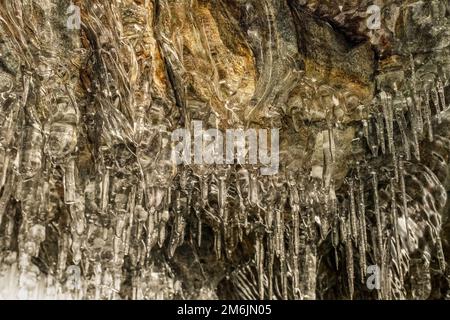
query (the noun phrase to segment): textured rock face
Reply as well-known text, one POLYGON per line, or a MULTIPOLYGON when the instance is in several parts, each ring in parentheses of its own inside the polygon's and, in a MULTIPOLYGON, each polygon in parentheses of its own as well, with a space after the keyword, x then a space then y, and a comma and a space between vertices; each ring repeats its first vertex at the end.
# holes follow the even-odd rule
POLYGON ((448 260, 450 254, 447 194, 450 148, 450 8, 447 0, 417 1, 185 0, 41 1, 0 1, 0 298, 124 299, 217 298, 246 299, 443 299, 449 297, 448 260), (177 165, 170 159, 175 146, 172 133, 183 128, 194 132, 194 121, 200 121, 204 129, 279 130, 279 167, 274 175, 261 175, 261 163, 228 163, 177 165), (375 273, 375 288, 367 281, 375 273))

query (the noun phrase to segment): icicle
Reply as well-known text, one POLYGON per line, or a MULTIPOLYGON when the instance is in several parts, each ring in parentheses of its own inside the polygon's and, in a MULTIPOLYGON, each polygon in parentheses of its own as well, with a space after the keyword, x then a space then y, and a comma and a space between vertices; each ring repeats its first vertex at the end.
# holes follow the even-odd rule
POLYGON ((373 198, 374 204, 374 208, 376 220, 377 236, 377 241, 379 257, 378 256, 379 265, 381 265, 383 257, 383 227, 381 219, 380 208, 379 209, 378 187, 378 182, 377 175, 375 171, 371 171, 372 177, 372 184, 374 199, 373 198))
POLYGON ((335 144, 334 133, 333 128, 329 124, 328 132, 329 150, 331 164, 335 162, 335 144))
POLYGON ((158 244, 161 249, 163 245, 166 238, 166 225, 169 220, 170 216, 169 212, 169 208, 171 204, 171 189, 169 186, 166 191, 165 201, 161 213, 160 222, 160 226, 158 240, 158 244))
POLYGON ((323 154, 323 169, 324 167, 323 174, 323 187, 328 190, 331 181, 332 173, 332 164, 330 150, 330 141, 328 138, 328 131, 322 131, 323 145, 322 144, 323 154))
POLYGON ((417 80, 416 72, 415 67, 415 62, 413 54, 411 52, 410 56, 410 60, 411 76, 412 85, 414 90, 416 90, 417 80))
POLYGON ((332 244, 335 249, 336 249, 339 244, 339 225, 338 220, 336 217, 333 220, 332 233, 332 244))
POLYGON ((149 211, 147 222, 146 230, 147 232, 147 242, 146 240, 147 254, 149 257, 150 253, 150 252, 154 244, 153 242, 156 225, 155 221, 156 215, 155 209, 152 206, 149 211))
POLYGON ((282 296, 284 300, 287 300, 288 299, 288 295, 287 276, 286 263, 284 246, 283 245, 282 252, 280 258, 281 276, 282 292, 282 296))
POLYGON ((199 217, 198 220, 198 231, 197 240, 197 244, 199 248, 201 247, 202 239, 202 221, 199 217))
POLYGON ((339 258, 337 250, 340 242, 339 232, 340 234, 340 222, 338 209, 337 205, 337 201, 334 189, 334 182, 331 186, 329 195, 331 212, 333 218, 332 233, 332 244, 335 250, 335 256, 336 268, 339 269, 339 258))
POLYGON ((102 214, 106 214, 107 206, 108 206, 109 194, 109 184, 110 178, 109 169, 104 170, 107 171, 103 174, 102 181, 102 187, 101 206, 101 210, 102 214))
POLYGON ((63 178, 64 186, 64 201, 66 204, 70 204, 74 203, 76 199, 75 182, 75 159, 71 158, 64 169, 64 174, 63 178))
POLYGON ((201 187, 201 194, 202 204, 202 208, 205 208, 208 202, 208 194, 209 190, 208 181, 207 177, 201 177, 200 183, 201 187))
POLYGON ((390 182, 391 196, 391 213, 392 219, 393 231, 396 247, 396 261, 399 273, 399 277, 401 282, 402 285, 404 281, 403 276, 403 272, 401 260, 401 254, 400 239, 398 222, 396 198, 395 187, 395 183, 393 177, 390 182))
POLYGON ((214 229, 214 248, 217 259, 220 260, 221 258, 222 245, 221 244, 221 234, 218 230, 214 229))
POLYGON ((418 139, 417 135, 422 136, 423 132, 423 128, 422 109, 421 105, 422 103, 421 98, 417 91, 417 78, 416 74, 414 57, 411 53, 410 57, 411 73, 411 80, 412 84, 411 89, 411 98, 412 100, 410 106, 410 113, 413 117, 412 122, 412 127, 414 137, 415 151, 416 160, 420 160, 420 155, 419 148, 418 139))
MULTIPOLYGON (((16 176, 15 175, 9 179, 3 187, 3 191, 1 196, 0 199, 0 226, 2 225, 3 219, 3 215, 4 217, 6 207, 8 203, 13 192, 15 180, 16 180, 16 176)), ((8 230, 7 227, 6 230, 8 230)))
POLYGON ((60 276, 62 275, 66 268, 66 264, 69 246, 69 238, 68 234, 64 232, 61 236, 61 241, 57 244, 59 245, 58 252, 58 254, 57 275, 60 276))
POLYGON ((345 244, 347 240, 348 236, 347 234, 347 230, 346 226, 347 224, 345 216, 339 216, 339 220, 340 236, 341 242, 345 244))
POLYGON ((269 230, 273 230, 274 214, 274 205, 273 203, 269 203, 266 211, 266 215, 265 222, 269 230))
POLYGON ((221 176, 219 177, 219 181, 218 200, 219 208, 224 208, 226 204, 227 197, 226 184, 226 178, 225 176, 221 176))
POLYGON ((381 113, 377 113, 376 116, 376 128, 377 134, 378 146, 380 147, 383 154, 386 154, 385 140, 384 131, 384 122, 383 117, 381 113))
POLYGON ((299 288, 300 272, 299 267, 300 245, 300 237, 299 222, 298 213, 296 214, 297 216, 296 221, 294 221, 294 232, 293 254, 291 255, 292 259, 293 271, 293 282, 292 280, 294 298, 297 299, 299 298, 299 288))
POLYGON ((276 210, 275 219, 275 251, 278 257, 281 255, 281 251, 283 246, 283 237, 282 222, 281 211, 278 207, 276 210))
POLYGON ((369 116, 369 126, 368 130, 369 134, 368 144, 372 153, 373 157, 377 157, 378 155, 378 151, 380 146, 379 139, 379 129, 377 123, 377 121, 373 119, 373 115, 371 113, 369 116), (374 138, 376 135, 376 139, 374 138))
POLYGON ((424 125, 422 109, 422 99, 421 95, 420 95, 415 92, 413 97, 414 99, 415 105, 414 105, 416 113, 417 113, 416 119, 417 121, 417 131, 419 136, 422 136, 424 132, 424 125))
POLYGON ((256 254, 256 261, 258 277, 258 281, 259 297, 262 300, 264 300, 264 248, 262 240, 262 236, 258 234, 257 236, 256 234, 256 242, 255 246, 256 254))
POLYGON ((436 110, 436 117, 440 125, 442 122, 442 117, 439 98, 439 94, 436 87, 434 85, 431 90, 431 95, 434 106, 436 110))
POLYGON ((394 173, 397 180, 398 180, 397 161, 397 157, 395 148, 394 137, 394 129, 392 103, 392 99, 391 95, 381 91, 380 96, 382 103, 383 113, 385 118, 387 134, 388 134, 388 148, 391 154, 393 159, 394 173))
POLYGON ((299 240, 300 234, 299 209, 299 205, 295 205, 295 206, 292 210, 293 229, 293 233, 294 239, 293 241, 294 253, 297 258, 300 253, 300 238, 299 240))
POLYGON ((407 123, 402 109, 397 109, 396 111, 396 115, 397 123, 401 132, 402 142, 403 149, 407 160, 409 161, 411 158, 410 153, 410 149, 409 140, 407 134, 407 123))
POLYGON ((130 193, 129 196, 127 208, 128 209, 128 213, 127 218, 128 216, 127 226, 124 230, 125 234, 122 238, 123 239, 124 255, 128 255, 129 254, 129 250, 131 237, 131 233, 133 225, 134 219, 134 214, 136 202, 136 186, 133 185, 130 193))
MULTIPOLYGON (((416 108, 411 97, 407 97, 409 98, 406 98, 407 109, 409 110, 409 113, 411 121, 411 133, 413 138, 412 140, 414 148, 414 155, 417 160, 420 161, 420 155, 419 140, 418 136, 419 132, 418 125, 418 119, 419 115, 416 112, 416 108)), ((405 122, 406 124, 406 120, 405 118, 405 122)))
POLYGON ((227 241, 228 235, 228 211, 226 208, 227 195, 226 184, 226 177, 224 176, 220 176, 219 178, 218 191, 218 203, 220 215, 222 221, 223 231, 225 242, 225 246, 226 252, 228 252, 227 243, 229 242, 227 241))
POLYGON ((274 246, 274 239, 272 235, 273 234, 269 234, 268 245, 269 260, 268 265, 268 299, 271 300, 273 299, 273 286, 274 276, 273 278, 274 268, 275 253, 274 246))
MULTIPOLYGON (((227 231, 226 238, 226 242, 227 258, 232 259, 233 250, 235 249, 237 236, 236 234, 235 221, 236 214, 233 214, 234 217, 230 219, 230 226, 226 227, 227 231)), ((229 208, 225 208, 226 212, 225 214, 228 218, 229 214, 229 208)))
POLYGON ((252 172, 250 175, 250 184, 249 197, 249 201, 251 205, 258 205, 259 201, 259 188, 258 183, 257 176, 255 172, 252 172))
POLYGON ((365 210, 364 187, 364 183, 361 176, 361 170, 360 165, 361 164, 357 163, 357 175, 359 182, 359 202, 358 206, 360 217, 359 216, 360 226, 360 239, 359 243, 360 265, 361 280, 364 284, 365 279, 366 269, 366 259, 367 237, 366 229, 365 214, 365 210))
POLYGON ((424 104, 424 110, 425 122, 428 128, 427 134, 428 138, 429 141, 432 142, 434 138, 433 137, 433 132, 431 118, 431 111, 429 99, 429 94, 428 92, 424 92, 422 98, 425 103, 424 104))
POLYGON ((353 180, 350 180, 348 186, 349 184, 349 191, 350 197, 349 195, 350 206, 350 210, 351 234, 354 241, 357 241, 358 237, 358 223, 356 215, 355 200, 354 191, 353 180))
POLYGON ((280 202, 279 200, 279 205, 276 211, 276 222, 275 220, 276 228, 276 252, 279 257, 281 272, 282 295, 285 300, 287 299, 287 281, 286 258, 285 245, 284 230, 285 232, 284 218, 283 214, 287 199, 287 195, 286 192, 282 192, 280 202))
POLYGON ((366 119, 362 119, 363 128, 363 132, 367 145, 370 146, 370 141, 369 126, 368 121, 366 119))
POLYGON ((181 193, 178 191, 176 195, 175 206, 175 217, 174 224, 172 230, 169 247, 169 257, 173 257, 176 249, 183 243, 184 239, 185 230, 186 224, 185 218, 182 211, 182 204, 181 193))
POLYGON ((389 152, 393 153, 394 146, 393 129, 393 118, 392 103, 392 99, 390 95, 384 92, 380 92, 380 97, 382 101, 382 107, 385 120, 386 124, 386 129, 388 136, 388 146, 389 152))
POLYGON ((347 237, 346 242, 346 267, 348 279, 349 292, 350 294, 350 299, 353 299, 354 291, 354 270, 353 251, 353 247, 351 237, 351 230, 352 226, 349 220, 348 219, 347 224, 344 224, 344 228, 347 228, 346 233, 347 237))
POLYGON ((445 96, 445 91, 443 82, 439 79, 437 82, 437 89, 439 94, 440 100, 442 107, 443 110, 441 111, 446 111, 449 107, 450 109, 450 104, 448 107, 447 104, 445 96))

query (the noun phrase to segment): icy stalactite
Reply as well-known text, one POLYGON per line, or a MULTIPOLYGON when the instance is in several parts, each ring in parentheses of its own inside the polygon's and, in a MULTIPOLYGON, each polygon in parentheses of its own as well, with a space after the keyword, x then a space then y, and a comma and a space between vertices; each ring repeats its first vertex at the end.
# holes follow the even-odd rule
POLYGON ((438 78, 437 85, 437 89, 439 97, 440 102, 442 107, 442 112, 448 111, 447 110, 449 107, 450 109, 450 105, 447 105, 445 94, 445 90, 443 82, 439 79, 438 78))
MULTIPOLYGON (((376 221, 376 234, 378 254, 377 260, 379 265, 382 266, 384 251, 383 245, 384 241, 383 236, 383 231, 384 227, 383 220, 381 216, 382 214, 380 211, 379 203, 378 188, 378 182, 377 173, 374 171, 371 172, 372 178, 372 187, 373 195, 374 209, 376 221)), ((383 273, 385 270, 382 269, 381 272, 383 273)))
POLYGON ((351 234, 353 241, 357 242, 359 238, 359 227, 358 229, 359 222, 356 213, 355 193, 354 186, 354 181, 350 180, 348 184, 349 188, 349 193, 350 213, 350 217, 349 221, 351 226, 350 231, 351 229, 351 234))
POLYGON ((260 236, 257 235, 256 240, 255 248, 256 254, 256 261, 258 280, 259 297, 262 301, 263 300, 265 296, 264 279, 265 275, 264 268, 264 247, 263 242, 260 236))
POLYGON ((348 283, 349 289, 349 293, 350 299, 353 299, 354 291, 355 268, 354 265, 353 246, 352 242, 351 233, 350 231, 352 227, 350 220, 347 219, 347 223, 345 224, 344 222, 343 228, 346 228, 346 233, 347 237, 345 242, 346 256, 346 266, 348 283))
POLYGON ((427 137, 429 142, 433 142, 433 139, 432 116, 431 109, 429 98, 429 92, 427 91, 421 93, 421 100, 423 101, 423 105, 424 125, 426 125, 427 129, 427 137))
POLYGON ((394 113, 392 100, 392 96, 388 93, 382 91, 380 94, 381 103, 386 124, 387 137, 388 141, 388 149, 391 154, 394 170, 395 177, 398 179, 398 175, 397 164, 398 161, 396 148, 394 140, 394 113))
POLYGON ((382 149, 381 150, 382 154, 386 154, 386 147, 384 131, 385 129, 383 115, 382 113, 377 113, 376 118, 376 131, 378 147, 382 149))
POLYGON ((402 93, 397 95, 399 96, 395 98, 398 99, 394 113, 395 113, 395 118, 399 128, 402 139, 402 150, 406 157, 408 161, 411 159, 410 142, 408 135, 408 130, 406 118, 404 113, 406 109, 406 103, 405 98, 402 93))
MULTIPOLYGON (((419 118, 421 118, 421 115, 417 113, 417 110, 414 99, 413 97, 406 97, 406 102, 408 114, 409 114, 410 122, 412 141, 411 140, 414 149, 413 153, 416 160, 420 162, 420 149, 419 136, 421 135, 419 127, 419 118)), ((406 117, 404 121, 406 122, 406 117)))
POLYGON ((433 102, 434 107, 436 111, 435 117, 437 118, 438 124, 442 123, 442 112, 440 100, 438 91, 436 87, 437 86, 433 86, 431 90, 431 98, 433 102))
POLYGON ((359 185, 358 194, 359 199, 358 203, 359 223, 359 239, 360 269, 361 281, 364 282, 364 278, 366 273, 366 265, 367 243, 366 218, 365 213, 365 203, 364 184, 361 173, 361 166, 358 162, 356 169, 357 169, 357 177, 359 185))

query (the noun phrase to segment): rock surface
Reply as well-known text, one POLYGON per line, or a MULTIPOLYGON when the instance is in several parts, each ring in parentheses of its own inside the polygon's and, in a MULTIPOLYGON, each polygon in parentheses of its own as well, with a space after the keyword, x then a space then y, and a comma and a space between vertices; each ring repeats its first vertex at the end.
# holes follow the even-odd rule
POLYGON ((450 145, 450 5, 446 0, 417 1, 193 0, 75 0, 1 1, 0 6, 0 298, 117 299, 274 299, 442 299, 449 297, 450 230, 447 199, 450 145), (175 165, 170 157, 174 148, 173 133, 180 129, 193 130, 194 121, 201 121, 204 129, 279 130, 279 166, 275 175, 261 175, 263 164, 229 163, 175 165), (380 275, 380 290, 370 290, 366 281, 375 265, 380 275))

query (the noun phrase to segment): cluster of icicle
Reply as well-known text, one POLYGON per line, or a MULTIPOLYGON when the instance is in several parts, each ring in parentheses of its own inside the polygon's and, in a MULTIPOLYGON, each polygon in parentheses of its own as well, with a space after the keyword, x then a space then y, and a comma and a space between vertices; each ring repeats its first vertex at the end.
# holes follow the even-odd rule
MULTIPOLYGON (((423 285, 412 272, 412 256, 419 254, 419 260, 426 260, 422 276, 429 279, 429 266, 432 255, 436 257, 440 269, 443 273, 446 267, 440 235, 441 228, 440 211, 446 203, 446 192, 438 178, 431 170, 421 163, 421 142, 425 140, 430 144, 436 139, 447 139, 433 135, 433 128, 441 123, 443 115, 450 107, 446 100, 445 91, 448 81, 433 74, 425 74, 419 83, 412 60, 411 81, 407 90, 381 91, 368 109, 368 117, 362 120, 362 130, 361 139, 369 154, 362 160, 357 162, 354 177, 347 177, 347 195, 344 202, 348 204, 340 224, 347 222, 346 260, 350 298, 353 294, 354 282, 353 247, 357 248, 359 259, 359 275, 364 284, 367 265, 378 265, 381 271, 381 288, 378 292, 378 297, 383 299, 411 297, 416 298, 426 298, 428 293, 420 291, 423 285), (432 240, 432 248, 424 248, 417 230, 422 229, 432 240), (408 296, 405 290, 406 273, 408 275, 412 291, 408 296), (423 219, 425 226, 418 226, 423 219)), ((338 243, 333 235, 333 247, 338 243)), ((345 226, 340 231, 341 235, 345 234, 345 226)), ((442 159, 446 158, 447 154, 442 154, 442 159)), ((344 244, 346 238, 342 236, 344 244)))
MULTIPOLYGON (((145 124, 145 109, 150 103, 149 80, 142 76, 137 84, 138 73, 150 75, 145 65, 139 65, 132 46, 117 33, 136 32, 133 20, 125 26, 119 25, 120 20, 110 16, 117 13, 117 7, 108 7, 109 23, 114 26, 115 34, 108 33, 94 12, 84 27, 91 45, 99 48, 99 35, 109 36, 126 48, 121 52, 97 49, 90 62, 84 55, 88 50, 80 47, 79 32, 61 34, 54 25, 65 27, 66 17, 58 11, 66 12, 69 3, 9 1, 0 3, 0 31, 7 41, 4 49, 16 55, 5 65, 7 85, 1 95, 0 138, 0 298, 41 299, 117 299, 121 298, 138 299, 172 298, 181 291, 180 284, 170 274, 170 267, 162 263, 154 267, 148 258, 155 237, 153 231, 158 230, 158 239, 164 239, 165 225, 169 218, 168 201, 163 199, 168 187, 152 188, 148 179, 155 157, 145 153, 142 148, 158 154, 161 149, 145 146, 152 141, 147 130, 159 131, 145 124), (94 66, 82 76, 87 83, 86 96, 80 93, 79 75, 80 65, 85 62, 94 66), (129 147, 139 145, 139 164, 129 147), (124 60, 128 61, 132 54, 135 62, 125 70, 124 60), (130 116, 135 119, 135 129, 129 120, 130 116), (144 178, 140 174, 144 169, 148 173, 144 178), (86 151, 90 142, 94 150, 86 151)), ((149 117, 154 122, 161 108, 154 102, 149 117)), ((138 45, 155 48, 144 40, 138 45)))
MULTIPOLYGON (((105 35, 103 23, 93 12, 85 25, 88 40, 93 48, 90 95, 91 101, 76 102, 74 83, 60 84, 50 72, 59 66, 52 60, 34 61, 26 41, 37 35, 26 34, 19 16, 0 6, 4 18, 26 66, 19 86, 4 96, 1 128, 0 231, 1 249, 0 291, 5 297, 34 298, 88 298, 97 299, 174 297, 181 291, 180 285, 163 266, 152 270, 152 253, 159 248, 167 248, 169 259, 185 241, 187 232, 193 233, 199 247, 203 246, 205 224, 213 230, 215 255, 222 260, 231 259, 241 243, 250 243, 254 249, 254 259, 230 275, 238 297, 269 299, 310 299, 315 297, 320 244, 329 241, 334 249, 336 266, 343 260, 347 277, 348 297, 354 297, 356 282, 365 283, 367 266, 376 264, 380 267, 382 280, 378 298, 404 297, 404 282, 411 265, 410 254, 418 245, 411 230, 414 221, 413 199, 407 193, 406 179, 415 175, 411 161, 421 161, 420 143, 424 138, 434 141, 433 125, 440 122, 442 113, 449 108, 445 98, 446 79, 416 79, 413 70, 410 91, 381 92, 373 105, 360 109, 370 114, 362 122, 362 140, 370 151, 355 167, 355 174, 347 178, 347 187, 337 192, 329 176, 322 180, 310 177, 310 172, 282 172, 274 176, 260 176, 258 169, 250 166, 204 167, 198 171, 180 167, 172 185, 159 184, 152 174, 157 170, 163 176, 167 171, 152 167, 164 144, 150 144, 159 129, 145 122, 146 103, 150 100, 151 80, 129 81, 120 53, 97 48, 118 40, 118 36, 100 40, 97 35, 105 35), (94 179, 76 165, 82 160, 81 151, 75 156, 76 145, 83 151, 84 136, 76 133, 81 121, 79 117, 81 106, 86 109, 85 121, 94 143, 96 162, 94 179), (48 123, 40 123, 36 104, 52 106, 48 123), (375 161, 380 158, 389 159, 383 163, 388 172, 374 171, 379 167, 375 161), (135 128, 129 121, 129 113, 135 118, 135 128), (46 92, 52 92, 59 98, 53 100, 46 92)), ((444 270, 445 264, 439 232, 439 211, 443 201, 437 201, 427 212, 440 269, 444 270)), ((334 160, 333 130, 329 129, 329 138, 324 140, 324 167, 328 168, 334 160)), ((152 104, 153 120, 168 117, 156 98, 152 104)), ((151 73, 141 62, 133 61, 131 70, 151 73)), ((133 52, 133 48, 121 39, 122 51, 133 52)), ((433 180, 433 174, 424 168, 425 180, 433 180)), ((430 189, 439 183, 430 183, 430 189)))
MULTIPOLYGON (((437 138, 433 134, 433 126, 440 124, 442 115, 449 109, 445 96, 446 79, 438 79, 415 85, 414 70, 411 91, 380 92, 372 105, 365 107, 369 115, 362 120, 361 140, 368 154, 357 162, 338 194, 332 181, 313 179, 305 172, 283 172, 273 177, 261 177, 255 168, 235 167, 223 171, 211 167, 209 173, 197 174, 187 170, 179 172, 174 204, 175 224, 172 230, 170 249, 171 254, 182 241, 187 217, 194 213, 199 225, 194 229, 200 246, 202 237, 202 223, 207 222, 214 231, 214 246, 217 258, 231 259, 237 244, 242 241, 250 241, 254 244, 255 256, 253 261, 230 274, 236 297, 250 299, 294 298, 306 299, 315 297, 319 255, 316 247, 329 240, 335 251, 335 265, 345 265, 347 280, 347 297, 353 298, 357 279, 362 285, 366 286, 368 266, 379 266, 381 282, 378 298, 384 299, 414 297, 425 298, 420 277, 412 273, 416 257, 426 259, 422 276, 429 277, 430 256, 435 256, 442 273, 446 270, 440 234, 441 229, 440 212, 446 201, 446 194, 441 182, 431 170, 421 163, 420 142, 426 139, 430 142, 437 138), (421 236, 432 238, 431 247, 423 248, 421 236), (405 287, 406 280, 410 282, 413 291, 408 295, 405 287)), ((333 130, 329 130, 330 138, 324 140, 324 161, 333 162, 333 130)), ((330 167, 330 163, 325 163, 324 167, 330 167)))

